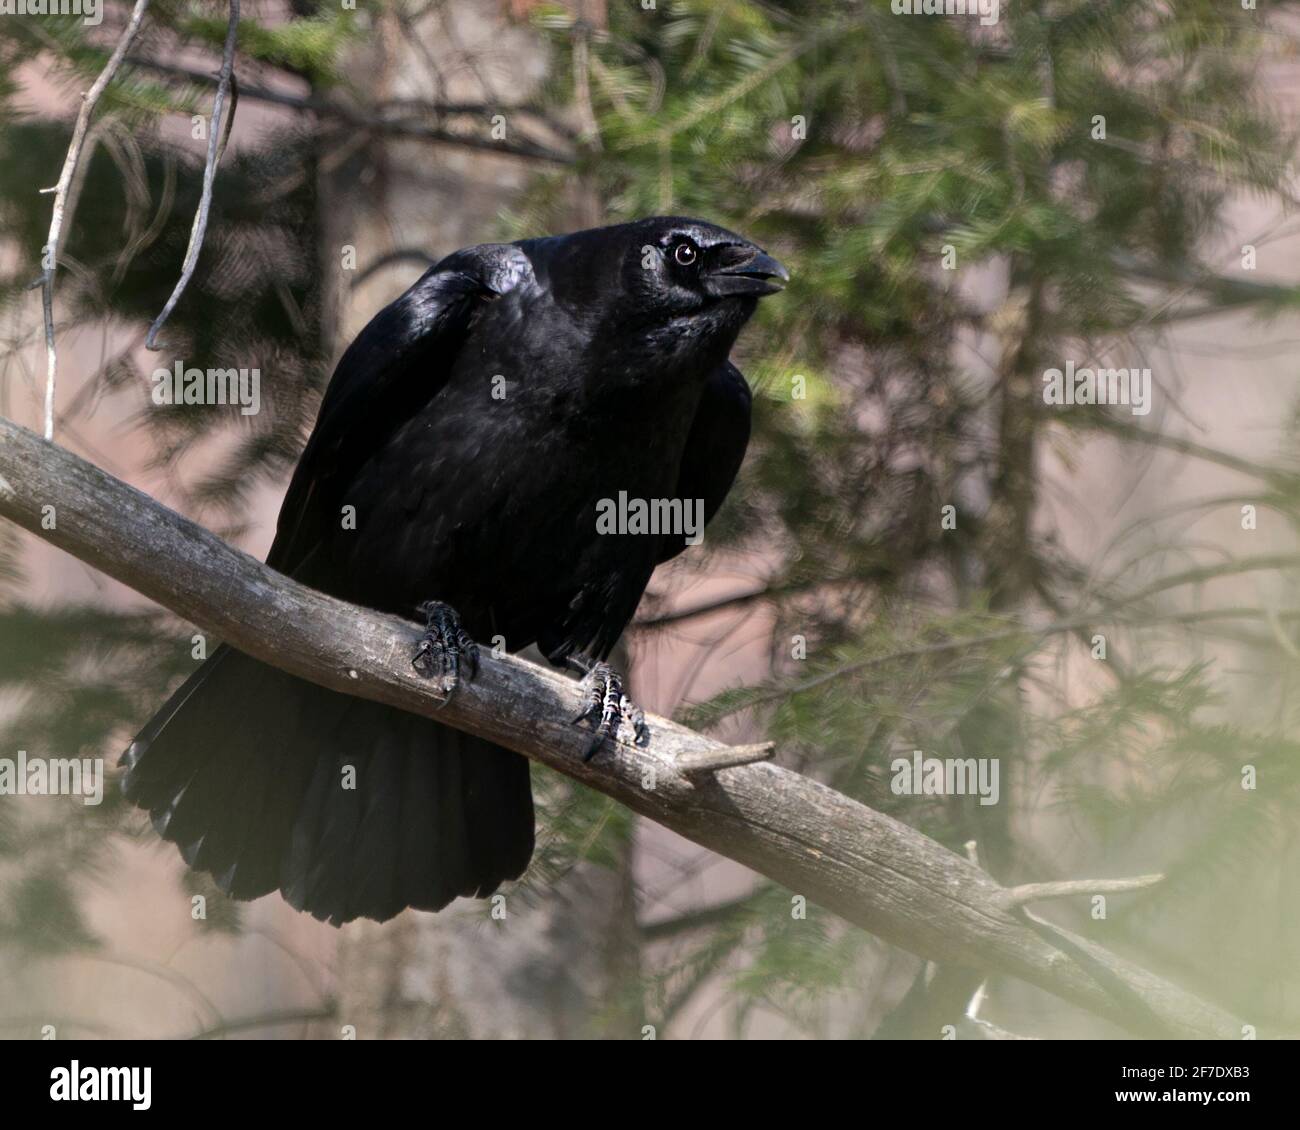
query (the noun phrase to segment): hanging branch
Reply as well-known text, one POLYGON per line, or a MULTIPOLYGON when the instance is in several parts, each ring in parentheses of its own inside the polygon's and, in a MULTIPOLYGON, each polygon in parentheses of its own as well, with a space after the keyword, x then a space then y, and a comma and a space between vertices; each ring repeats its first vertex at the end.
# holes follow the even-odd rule
POLYGON ((126 28, 103 69, 88 91, 84 92, 69 146, 58 182, 52 189, 42 189, 43 193, 54 193, 52 217, 46 244, 43 250, 43 269, 40 281, 41 286, 47 360, 47 374, 44 407, 44 435, 46 439, 53 439, 57 360, 54 315, 54 287, 58 256, 62 239, 69 193, 86 140, 92 116, 100 98, 119 68, 141 25, 150 0, 137 0, 126 28))
MULTIPOLYGON (((452 117, 482 118, 486 113, 500 110, 531 119, 564 138, 570 133, 565 125, 533 106, 509 104, 495 107, 484 103, 447 103, 418 99, 393 99, 369 108, 354 106, 340 99, 317 94, 301 95, 251 84, 239 84, 240 97, 320 117, 381 136, 403 138, 564 165, 574 164, 574 155, 527 137, 512 140, 487 138, 474 131, 450 129, 444 122, 452 117)), ((126 65, 198 83, 212 77, 200 68, 170 61, 133 57, 126 59, 126 65)))
MULTIPOLYGON (((180 276, 162 311, 151 325, 146 338, 146 349, 158 351, 157 336, 184 292, 194 272, 207 228, 217 164, 224 149, 229 130, 229 123, 222 129, 223 107, 232 85, 233 67, 240 13, 240 0, 230 0, 230 14, 210 124, 200 203, 196 212, 180 276)), ((229 122, 233 124, 233 101, 229 122)))
MULTIPOLYGON (((89 463, 8 421, 0 421, 0 514, 258 659, 320 685, 428 716, 526 755, 625 804, 633 810, 782 884, 795 894, 921 957, 1020 978, 1133 1031, 1185 1037, 1241 1038, 1243 1021, 1088 940, 1057 927, 1048 932, 1007 904, 1007 891, 976 866, 910 827, 808 778, 764 760, 709 772, 697 768, 713 757, 722 760, 728 747, 663 718, 649 718, 653 736, 649 750, 610 744, 589 763, 582 759, 590 737, 571 723, 578 691, 570 679, 519 659, 484 655, 480 675, 447 702, 409 663, 421 630, 413 623, 341 602, 288 579, 89 463)), ((758 746, 745 752, 746 759, 771 752, 758 746)))

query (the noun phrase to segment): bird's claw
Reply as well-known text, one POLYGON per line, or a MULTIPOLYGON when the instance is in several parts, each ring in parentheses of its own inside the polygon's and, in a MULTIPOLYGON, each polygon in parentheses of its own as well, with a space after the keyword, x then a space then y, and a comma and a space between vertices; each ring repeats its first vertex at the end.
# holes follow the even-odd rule
POLYGON ((617 741, 620 728, 624 722, 631 727, 635 746, 644 748, 649 744, 650 732, 643 711, 624 694, 622 677, 606 663, 596 663, 588 671, 581 684, 585 705, 584 711, 573 720, 574 724, 589 723, 593 731, 593 739, 583 757, 584 762, 590 761, 600 749, 606 739, 617 741))
POLYGON ((468 665, 468 681, 472 681, 479 671, 479 650, 477 645, 461 625, 459 615, 448 605, 439 601, 429 601, 419 606, 418 611, 425 615, 426 627, 412 659, 412 665, 418 674, 425 678, 437 677, 443 694, 450 698, 459 685, 462 660, 468 665))

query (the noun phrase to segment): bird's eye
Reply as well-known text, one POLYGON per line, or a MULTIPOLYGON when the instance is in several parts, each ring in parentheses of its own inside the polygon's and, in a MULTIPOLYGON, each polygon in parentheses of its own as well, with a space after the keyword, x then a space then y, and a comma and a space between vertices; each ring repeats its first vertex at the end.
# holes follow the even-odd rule
POLYGON ((690 266, 696 261, 697 255, 697 250, 693 244, 687 241, 684 241, 677 244, 674 250, 674 258, 677 263, 682 266, 690 266))

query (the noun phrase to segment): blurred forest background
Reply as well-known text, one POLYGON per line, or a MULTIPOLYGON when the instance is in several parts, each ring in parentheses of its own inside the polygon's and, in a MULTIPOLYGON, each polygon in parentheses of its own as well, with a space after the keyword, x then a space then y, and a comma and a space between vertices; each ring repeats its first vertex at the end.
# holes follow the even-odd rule
MULTIPOLYGON (((1300 21, 1285 2, 1017 0, 989 27, 972 17, 895 16, 887 0, 245 1, 238 36, 238 107, 196 276, 151 354, 142 337, 174 286, 199 194, 207 121, 229 11, 223 3, 152 0, 142 33, 97 113, 59 260, 59 441, 259 555, 333 361, 358 329, 434 260, 459 247, 658 214, 696 215, 746 234, 782 258, 794 279, 744 333, 736 357, 756 391, 756 434, 739 485, 704 545, 658 574, 625 646, 638 701, 730 740, 777 739, 780 759, 962 851, 974 840, 981 865, 1003 883, 1164 872, 1160 886, 1111 898, 1103 920, 1079 897, 1041 911, 1271 1031, 1300 1032, 1300 592, 1300 463, 1296 446, 1300 304, 1294 163, 1300 21), (195 367, 260 366, 262 409, 153 407, 149 373, 179 357, 195 367), (1001 758, 1001 802, 893 795, 889 761, 917 749, 929 756, 1001 758), (1069 362, 1152 369, 1154 411, 1045 405, 1042 372, 1069 362)), ((0 798, 0 1034, 163 1036, 423 1036, 694 1037, 937 1037, 964 1014, 980 974, 934 969, 817 909, 794 916, 790 893, 536 767, 540 851, 498 922, 481 902, 331 931, 272 898, 237 906, 189 874, 112 791, 98 809, 71 798, 0 798), (207 895, 207 919, 191 918, 192 894, 207 895)), ((115 757, 193 662, 193 629, 7 525, 0 532, 0 754, 115 757)), ((98 28, 73 17, 0 17, 0 413, 38 428, 45 375, 38 276, 51 200, 79 100, 122 30, 130 8, 111 1, 98 28)), ((992 977, 979 1016, 1025 1036, 1115 1036, 1118 1031, 1023 983, 992 977)))

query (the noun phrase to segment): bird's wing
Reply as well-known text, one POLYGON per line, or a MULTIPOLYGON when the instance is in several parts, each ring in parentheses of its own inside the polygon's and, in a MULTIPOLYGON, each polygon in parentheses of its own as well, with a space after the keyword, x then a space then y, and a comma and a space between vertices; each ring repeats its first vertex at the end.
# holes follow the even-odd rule
POLYGON ((326 390, 315 427, 302 454, 281 507, 276 536, 266 562, 284 573, 294 573, 318 544, 327 523, 338 525, 341 494, 366 459, 380 448, 389 434, 406 421, 441 388, 480 304, 506 293, 531 277, 532 267, 524 253, 514 245, 490 244, 459 251, 434 266, 400 297, 377 314, 344 353, 326 390))
MULTIPOLYGON (((750 435, 752 395, 744 376, 729 360, 710 376, 703 392, 684 451, 677 489, 678 499, 703 499, 704 523, 711 521, 729 492, 743 460, 750 435)), ((676 556, 686 547, 685 536, 675 535, 662 539, 659 558, 660 564, 676 556)))
MULTIPOLYGON (((688 436, 679 472, 676 498, 703 500, 703 522, 713 519, 730 489, 743 460, 749 439, 752 395, 743 374, 729 362, 725 362, 708 378, 688 436)), ((538 637, 537 644, 550 661, 557 663, 578 651, 600 660, 608 656, 630 620, 650 578, 654 562, 644 562, 593 579, 572 597, 564 617, 538 637)), ((660 564, 674 557, 686 547, 685 534, 662 535, 657 560, 660 564)))

